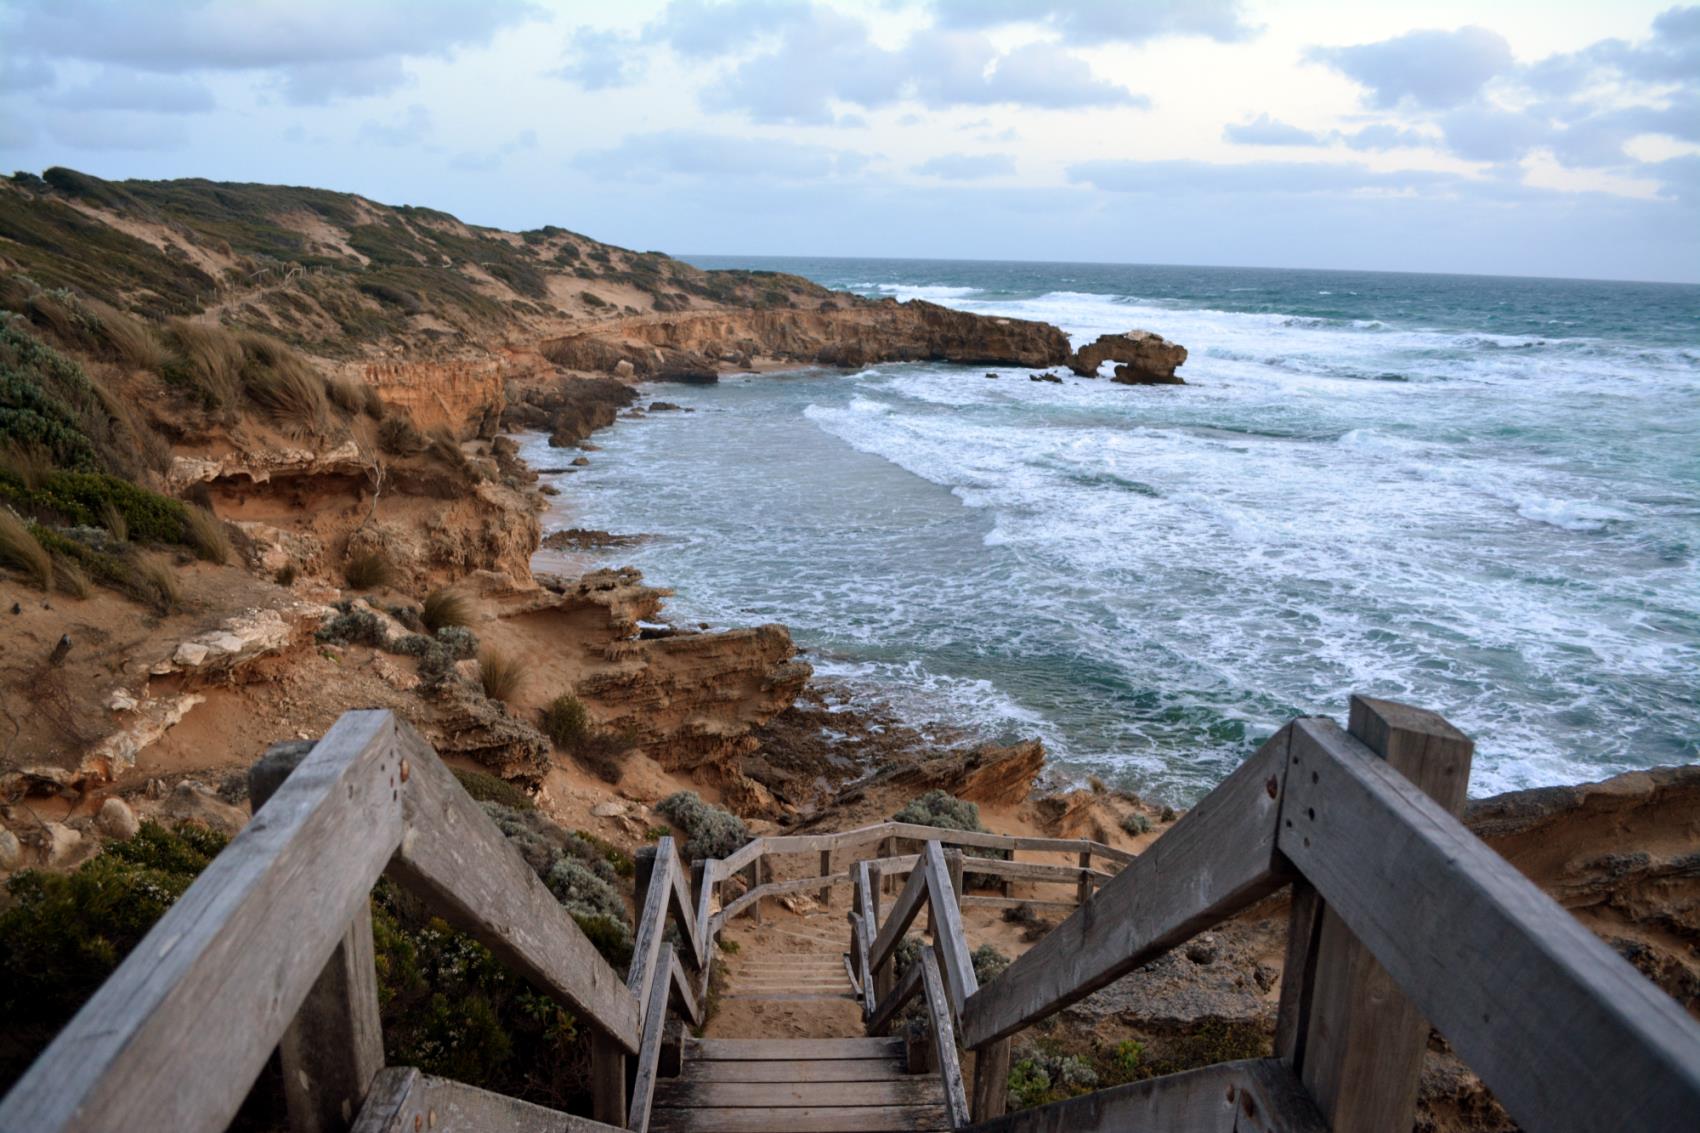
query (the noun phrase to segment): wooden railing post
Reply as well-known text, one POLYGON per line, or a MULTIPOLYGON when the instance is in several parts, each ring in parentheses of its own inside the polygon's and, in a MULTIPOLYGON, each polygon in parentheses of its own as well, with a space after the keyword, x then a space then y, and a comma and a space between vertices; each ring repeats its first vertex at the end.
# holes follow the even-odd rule
POLYGON ((993 1042, 976 1051, 971 1114, 973 1121, 978 1122, 1002 1116, 1006 1113, 1011 1055, 1011 1039, 1005 1038, 993 1042))
POLYGON ((1084 905, 1091 898, 1093 887, 1091 872, 1092 853, 1089 847, 1080 852, 1078 862, 1081 872, 1076 895, 1077 905, 1084 905))
MULTIPOLYGON (((820 851, 820 874, 823 878, 828 877, 832 874, 832 850, 828 848, 820 851)), ((824 907, 830 906, 832 886, 824 883, 818 894, 818 901, 824 907)))
MULTIPOLYGON (((1307 883, 1295 883, 1288 948, 1277 1026, 1277 1055, 1293 1068, 1334 1130, 1401 1133, 1412 1128, 1423 1054, 1431 1027, 1376 959, 1307 883)), ((1348 732, 1452 814, 1461 814, 1465 803, 1474 743, 1436 714, 1397 703, 1352 696, 1348 732)))
MULTIPOLYGON (((385 1067, 369 902, 363 902, 278 1044, 291 1133, 341 1133, 352 1126, 376 1074, 385 1067)), ((312 741, 290 741, 273 745, 249 770, 249 791, 252 810, 257 813, 314 747, 312 741)))

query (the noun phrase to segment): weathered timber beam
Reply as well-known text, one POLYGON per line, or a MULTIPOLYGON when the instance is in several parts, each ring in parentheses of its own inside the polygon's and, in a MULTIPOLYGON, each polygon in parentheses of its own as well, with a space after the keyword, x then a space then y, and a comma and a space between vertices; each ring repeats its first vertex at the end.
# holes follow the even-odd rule
POLYGON ((623 1052, 636 1052, 640 1039, 639 1002, 541 881, 512 848, 482 808, 470 798, 422 738, 401 723, 399 755, 412 767, 403 796, 408 828, 389 870, 443 916, 484 943, 502 960, 566 1006, 623 1052))
POLYGON ((380 1072, 351 1133, 417 1133, 429 1129, 431 1133, 617 1133, 618 1128, 553 1110, 450 1080, 427 1075, 411 1067, 391 1067, 380 1072))
POLYGON ((1689 1128, 1700 1108, 1700 1027, 1669 998, 1409 781, 1329 720, 1303 720, 1295 732, 1279 846, 1411 999, 1524 1128, 1578 1133, 1607 1128, 1659 1130, 1689 1128))
POLYGON ((967 1133, 1088 1133, 1115 1130, 1145 1130, 1181 1133, 1330 1133, 1305 1090, 1278 1059, 1261 1059, 1219 1064, 1140 1081, 1020 1111, 969 1126, 967 1133))
MULTIPOLYGON (((929 1016, 935 1061, 943 1086, 947 1112, 952 1128, 961 1128, 968 1123, 970 1114, 957 1047, 952 1006, 947 996, 934 951, 930 946, 923 946, 914 967, 920 971, 929 1016)), ((936 851, 937 843, 930 844, 936 851)))
POLYGON ((211 863, 108 978, 0 1103, 0 1131, 15 1133, 141 1128, 213 1133, 227 1126, 355 916, 402 836, 404 774, 396 747, 396 721, 388 711, 345 712, 254 818, 211 863))
POLYGON ((965 1004, 962 1029, 966 1045, 975 1050, 1083 997, 1259 899, 1291 879, 1291 871, 1275 847, 1292 725, 1287 725, 1093 897, 965 1004))

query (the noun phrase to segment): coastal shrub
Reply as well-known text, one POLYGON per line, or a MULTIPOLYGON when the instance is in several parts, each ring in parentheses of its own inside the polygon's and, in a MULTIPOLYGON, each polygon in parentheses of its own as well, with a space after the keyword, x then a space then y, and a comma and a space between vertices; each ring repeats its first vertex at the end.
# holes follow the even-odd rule
POLYGON ((521 657, 486 648, 478 654, 479 680, 485 695, 494 700, 507 701, 516 695, 526 678, 529 666, 521 657))
POLYGON ((377 433, 378 444, 381 450, 392 455, 406 457, 418 455, 426 450, 427 444, 424 438, 406 416, 392 411, 379 422, 377 433))
POLYGON ((120 477, 103 473, 57 470, 47 473, 36 488, 29 488, 8 470, 0 467, 0 498, 37 516, 49 516, 74 526, 103 527, 109 506, 123 515, 128 536, 141 542, 186 544, 184 503, 150 491, 120 477))
POLYGON ((1012 963, 1012 959, 992 944, 988 943, 981 945, 971 953, 971 964, 978 983, 983 986, 1003 973, 1012 963))
POLYGON ((54 575, 54 563, 52 557, 29 527, 18 516, 8 509, 0 506, 0 562, 23 575, 31 584, 44 591, 51 588, 54 575))
POLYGON ((583 830, 578 830, 574 832, 576 838, 584 842, 596 850, 613 870, 617 876, 622 878, 634 876, 635 864, 631 856, 618 847, 594 834, 583 830))
POLYGON ((474 800, 481 802, 493 802, 518 811, 535 809, 535 803, 521 788, 489 772, 463 768, 451 768, 452 772, 459 783, 474 800))
POLYGON ((426 628, 418 610, 409 604, 392 604, 384 607, 384 611, 398 623, 417 634, 422 633, 426 628))
POLYGON ((315 639, 322 644, 358 644, 380 649, 385 645, 387 638, 386 629, 381 619, 372 610, 351 608, 343 611, 320 627, 315 633, 315 639))
POLYGON ((184 509, 184 540, 201 560, 221 565, 228 563, 233 553, 228 531, 223 521, 206 508, 195 506, 189 506, 184 509))
POLYGON ((559 748, 571 748, 588 734, 588 716, 583 703, 571 693, 563 693, 556 697, 543 710, 542 729, 559 748))
POLYGON ((472 603, 463 593, 447 588, 440 588, 427 595, 422 604, 419 616, 425 630, 433 634, 446 627, 468 625, 472 617, 472 603))
POLYGON ((434 639, 450 658, 457 660, 471 658, 479 653, 479 640, 471 630, 464 626, 446 626, 435 633, 434 639))
POLYGON ((150 431, 134 429, 134 409, 112 397, 73 360, 35 336, 26 318, 0 311, 0 435, 17 446, 41 448, 54 467, 76 471, 108 471, 129 475, 158 464, 159 441, 150 431))
POLYGON ((706 802, 695 791, 681 791, 668 796, 656 804, 656 811, 671 823, 685 832, 687 840, 683 848, 684 857, 689 860, 710 859, 724 859, 750 841, 750 834, 743 821, 729 811, 706 802))
POLYGON ((357 590, 376 590, 393 586, 397 580, 398 573, 392 562, 381 551, 366 550, 352 554, 344 568, 344 576, 349 588, 357 590))
POLYGON ((961 800, 941 789, 933 789, 912 800, 893 816, 893 821, 957 831, 985 832, 985 827, 980 823, 978 806, 972 802, 961 800))
POLYGON ((1152 822, 1147 816, 1139 813, 1132 813, 1123 817, 1120 824, 1123 831, 1132 836, 1139 836, 1149 833, 1152 828, 1152 822))
POLYGON ((1010 1109, 1023 1109, 1084 1094, 1098 1088, 1100 1077, 1091 1061, 1079 1055, 1063 1052, 1042 1039, 1038 1044, 1018 1050, 1012 1062, 1008 1083, 1010 1109))

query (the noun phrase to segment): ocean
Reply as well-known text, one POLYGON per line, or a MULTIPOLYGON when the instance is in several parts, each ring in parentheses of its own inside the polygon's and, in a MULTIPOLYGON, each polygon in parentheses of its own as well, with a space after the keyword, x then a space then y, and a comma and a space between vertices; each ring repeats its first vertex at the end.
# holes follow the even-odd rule
MULTIPOLYGON (((851 291, 1056 323, 1079 345, 1105 332, 1148 328, 1189 348, 1184 387, 1131 387, 1070 377, 1061 385, 1030 382, 1024 369, 908 364, 729 378, 716 387, 657 386, 646 393, 695 410, 626 420, 599 434, 589 468, 555 477, 564 493, 548 524, 647 534, 652 540, 587 556, 593 563, 629 563, 676 592, 670 615, 719 626, 784 621, 818 672, 906 714, 996 740, 1042 736, 1056 767, 1182 805, 1202 795, 1286 719, 1300 713, 1342 715, 1353 690, 1437 709, 1477 741, 1471 794, 1598 778, 1623 770, 1700 758, 1700 286, 1323 271, 943 261, 692 257, 701 266, 783 270, 851 291)), ((536 465, 560 464, 535 437, 526 449, 536 465)))

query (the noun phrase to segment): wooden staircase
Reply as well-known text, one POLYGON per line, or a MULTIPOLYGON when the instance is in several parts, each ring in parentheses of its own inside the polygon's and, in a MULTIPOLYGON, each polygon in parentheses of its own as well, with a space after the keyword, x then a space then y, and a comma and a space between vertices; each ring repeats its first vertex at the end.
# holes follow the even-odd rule
POLYGON ((911 1074, 906 1071, 903 1039, 878 1037, 798 1040, 686 1040, 680 1076, 657 1081, 649 1128, 654 1133, 849 1133, 853 1131, 950 1130, 943 1083, 938 1074, 911 1074))
POLYGON ((841 940, 834 941, 806 932, 792 931, 784 934, 809 946, 805 950, 771 955, 746 952, 720 960, 726 977, 724 998, 799 1001, 830 999, 855 999, 856 993, 851 981, 841 940))

